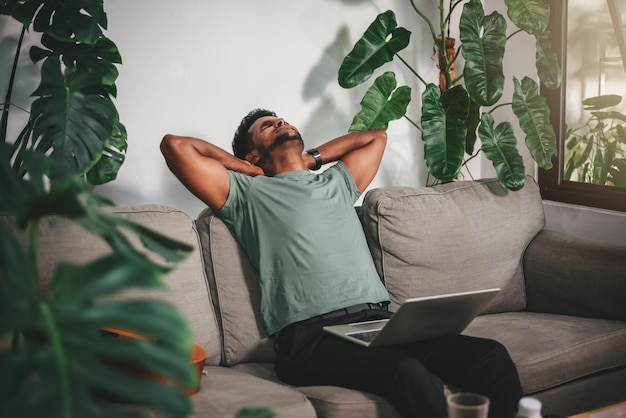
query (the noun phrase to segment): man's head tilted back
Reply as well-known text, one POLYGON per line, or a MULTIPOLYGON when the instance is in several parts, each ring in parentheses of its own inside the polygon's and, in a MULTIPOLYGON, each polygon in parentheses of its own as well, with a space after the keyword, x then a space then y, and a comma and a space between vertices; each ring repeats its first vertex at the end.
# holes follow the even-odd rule
POLYGON ((262 117, 268 116, 277 117, 276 113, 270 110, 257 108, 249 112, 242 120, 239 126, 235 132, 232 144, 233 154, 240 159, 246 159, 246 155, 254 149, 254 145, 251 139, 249 132, 250 128, 256 120, 262 117))

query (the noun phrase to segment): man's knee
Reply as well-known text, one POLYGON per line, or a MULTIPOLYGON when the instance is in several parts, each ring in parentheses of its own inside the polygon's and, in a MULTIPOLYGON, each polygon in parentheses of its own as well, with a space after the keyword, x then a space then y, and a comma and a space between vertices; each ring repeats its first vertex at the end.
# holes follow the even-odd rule
POLYGON ((487 339, 487 343, 489 347, 489 352, 498 364, 499 363, 513 364, 511 357, 506 347, 500 342, 495 340, 487 339))
POLYGON ((440 389, 443 394, 443 384, 439 378, 431 373, 416 359, 409 357, 401 358, 394 364, 393 377, 394 383, 403 386, 409 386, 413 389, 426 387, 440 389))

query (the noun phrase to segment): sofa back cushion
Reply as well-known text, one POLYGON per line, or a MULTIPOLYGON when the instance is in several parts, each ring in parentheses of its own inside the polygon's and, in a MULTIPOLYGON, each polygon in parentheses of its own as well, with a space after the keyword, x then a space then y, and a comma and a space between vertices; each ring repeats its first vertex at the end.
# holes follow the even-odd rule
POLYGON ((273 337, 268 336, 261 322, 259 275, 250 263, 246 254, 226 225, 209 209, 205 209, 198 217, 196 221, 202 248, 206 272, 213 298, 212 298, 223 338, 223 364, 230 366, 244 362, 273 362, 275 357, 273 346, 273 337))
MULTIPOLYGON (((186 214, 174 208, 155 205, 142 205, 133 207, 114 207, 107 210, 131 219, 136 222, 170 237, 189 244, 194 248, 188 257, 167 275, 165 289, 147 291, 143 289, 130 289, 115 296, 122 298, 159 298, 174 304, 189 323, 195 343, 202 347, 207 353, 207 364, 215 365, 219 363, 221 355, 221 346, 215 316, 213 312, 199 248, 199 241, 193 220, 186 214)), ((82 227, 70 220, 58 217, 47 217, 40 222, 40 234, 38 260, 38 267, 42 281, 40 292, 44 293, 52 277, 55 266, 59 261, 64 261, 81 264, 94 260, 110 251, 108 245, 100 238, 86 231, 82 227)), ((3 214, 0 218, 5 225, 13 225, 12 216, 3 214)), ((133 243, 138 244, 138 238, 132 235, 128 237, 133 243)), ((25 238, 23 232, 19 238, 24 242, 25 238)))
POLYGON ((364 198, 362 212, 364 227, 376 266, 390 294, 393 309, 408 298, 497 287, 503 288, 484 313, 525 309, 525 298, 521 265, 522 255, 528 243, 545 225, 542 202, 538 187, 532 178, 528 178, 526 185, 521 191, 513 192, 504 189, 496 180, 464 181, 422 188, 393 187, 370 190, 364 198))

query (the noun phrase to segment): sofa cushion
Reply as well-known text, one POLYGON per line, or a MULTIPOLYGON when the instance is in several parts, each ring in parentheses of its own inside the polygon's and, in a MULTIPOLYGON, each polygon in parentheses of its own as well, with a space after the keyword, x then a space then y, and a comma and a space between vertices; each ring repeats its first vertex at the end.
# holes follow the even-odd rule
POLYGON ((520 310, 526 305, 520 264, 527 243, 545 226, 542 202, 537 184, 530 177, 524 188, 516 193, 506 190, 496 180, 464 181, 423 188, 391 187, 371 190, 364 198, 362 212, 364 227, 377 269, 384 281, 391 296, 393 309, 407 298, 497 287, 503 288, 485 312, 520 310))
POLYGON ((244 251, 226 226, 210 209, 206 209, 198 217, 196 222, 201 242, 207 277, 214 297, 213 301, 218 318, 218 323, 223 333, 223 364, 230 366, 243 362, 273 362, 275 357, 273 346, 274 339, 268 336, 261 322, 260 307, 260 290, 258 273, 250 264, 244 251))
POLYGON ((230 368, 222 367, 205 367, 206 374, 202 377, 200 391, 191 397, 194 408, 194 417, 233 418, 238 411, 245 407, 254 408, 268 408, 276 413, 276 418, 313 418, 317 416, 315 410, 312 405, 303 394, 290 387, 262 379, 247 373, 230 368))
MULTIPOLYGON (((193 220, 183 212, 170 207, 155 205, 142 205, 131 207, 115 207, 105 209, 122 216, 130 218, 134 221, 170 237, 189 244, 193 246, 193 250, 185 260, 166 276, 167 288, 162 290, 129 289, 117 297, 130 298, 159 297, 175 305, 187 319, 190 325, 194 342, 207 351, 207 364, 218 364, 221 356, 218 330, 209 294, 199 247, 199 242, 193 220)), ((44 292, 51 279, 56 263, 61 260, 76 263, 85 263, 101 256, 109 251, 108 245, 99 237, 87 232, 77 224, 65 218, 55 217, 48 217, 41 220, 38 260, 38 266, 42 280, 40 292, 44 292)), ((1 214, 0 219, 6 224, 12 224, 12 216, 1 214)), ((129 236, 130 241, 139 246, 138 239, 134 236, 129 236)), ((22 232, 20 240, 24 241, 25 237, 22 232)))
POLYGON ((530 312, 513 312, 480 316, 473 321, 463 333, 467 335, 495 339, 505 345, 517 367, 524 392, 528 394, 538 392, 602 372, 626 367, 626 322, 530 312))
POLYGON ((392 405, 379 396, 368 393, 340 387, 330 386, 308 386, 296 388, 305 395, 313 405, 319 417, 330 418, 353 418, 370 417, 399 418, 400 416, 392 405))
MULTIPOLYGON (((315 408, 318 417, 331 418, 348 418, 353 417, 358 418, 372 416, 388 418, 395 418, 399 416, 395 409, 384 399, 376 395, 359 391, 333 386, 307 386, 294 388, 306 395, 315 408)), ((274 365, 270 363, 240 363, 233 368, 267 380, 282 384, 275 372, 274 365)))

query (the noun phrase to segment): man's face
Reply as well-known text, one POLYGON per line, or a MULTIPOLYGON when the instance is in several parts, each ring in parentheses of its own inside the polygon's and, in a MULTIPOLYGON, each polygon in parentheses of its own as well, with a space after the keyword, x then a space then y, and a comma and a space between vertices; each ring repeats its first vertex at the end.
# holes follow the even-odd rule
POLYGON ((296 127, 287 123, 284 119, 271 116, 266 116, 258 119, 251 126, 249 132, 256 150, 264 157, 268 157, 270 152, 292 141, 297 141, 303 147, 302 137, 296 127))

